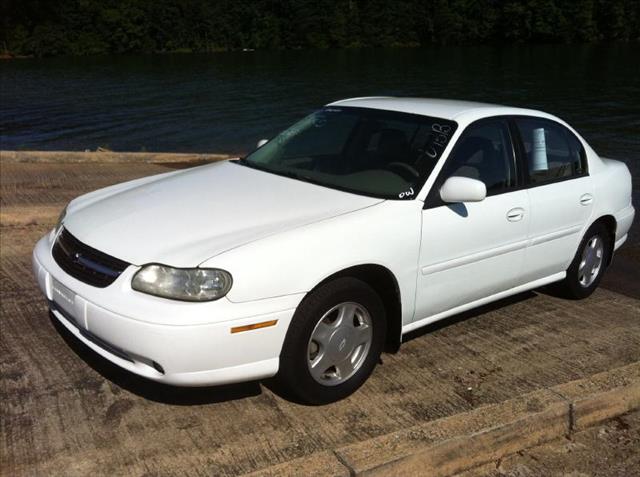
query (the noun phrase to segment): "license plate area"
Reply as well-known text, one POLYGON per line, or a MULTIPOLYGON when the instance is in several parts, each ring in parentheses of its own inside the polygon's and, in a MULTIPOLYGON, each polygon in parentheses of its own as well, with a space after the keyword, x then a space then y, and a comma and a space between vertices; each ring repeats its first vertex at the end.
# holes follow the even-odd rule
POLYGON ((76 305, 76 294, 72 291, 63 285, 54 278, 52 278, 51 287, 51 293, 53 302, 61 309, 71 316, 77 323, 75 303, 76 305))

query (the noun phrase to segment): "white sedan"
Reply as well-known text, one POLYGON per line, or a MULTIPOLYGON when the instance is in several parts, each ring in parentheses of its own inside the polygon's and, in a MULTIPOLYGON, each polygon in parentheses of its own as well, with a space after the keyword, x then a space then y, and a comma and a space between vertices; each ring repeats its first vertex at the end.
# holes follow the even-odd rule
POLYGON ((310 403, 332 402, 353 393, 372 373, 382 351, 396 352, 406 333, 449 316, 507 296, 553 283, 570 298, 585 298, 595 290, 615 250, 625 241, 634 216, 629 170, 623 163, 599 157, 576 131, 560 119, 539 111, 468 102, 409 98, 374 97, 337 101, 311 114, 243 158, 140 179, 95 191, 71 201, 54 229, 37 243, 33 254, 34 272, 55 317, 82 342, 115 364, 147 378, 174 385, 200 386, 276 377, 283 389, 296 399, 310 403))

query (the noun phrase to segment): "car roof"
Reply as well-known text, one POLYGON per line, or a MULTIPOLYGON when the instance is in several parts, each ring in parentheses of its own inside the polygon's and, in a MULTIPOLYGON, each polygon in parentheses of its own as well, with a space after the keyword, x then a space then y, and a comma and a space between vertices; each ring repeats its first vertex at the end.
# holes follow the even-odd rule
POLYGON ((409 113, 441 118, 456 121, 460 123, 470 122, 485 117, 504 115, 524 115, 542 117, 557 120, 554 116, 537 110, 513 107, 487 103, 433 98, 399 97, 381 97, 366 97, 345 99, 331 103, 327 106, 360 107, 409 113))

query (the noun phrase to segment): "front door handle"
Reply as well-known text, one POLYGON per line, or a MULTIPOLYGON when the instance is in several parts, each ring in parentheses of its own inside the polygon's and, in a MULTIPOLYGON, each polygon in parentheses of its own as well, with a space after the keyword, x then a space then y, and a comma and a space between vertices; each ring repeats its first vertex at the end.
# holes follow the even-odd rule
POLYGON ((580 204, 584 206, 586 206, 592 203, 593 202, 593 198, 592 194, 588 193, 586 193, 582 195, 580 199, 580 204))
POLYGON ((522 220, 524 216, 524 212, 525 212, 523 208, 518 207, 512 209, 507 212, 507 220, 511 222, 516 222, 522 220))

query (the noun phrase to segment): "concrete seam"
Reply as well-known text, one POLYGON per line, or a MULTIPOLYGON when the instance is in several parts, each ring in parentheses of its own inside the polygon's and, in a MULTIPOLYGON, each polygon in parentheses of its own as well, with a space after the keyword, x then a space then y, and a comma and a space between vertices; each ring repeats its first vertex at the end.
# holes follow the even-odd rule
POLYGON ((574 402, 569 402, 569 434, 572 434, 575 430, 575 426, 576 428, 575 422, 576 418, 575 417, 575 406, 574 402))
POLYGON ((355 469, 352 468, 343 457, 336 449, 333 449, 332 451, 337 460, 349 471, 349 475, 352 477, 356 477, 356 473, 355 469))
POLYGON ((548 391, 566 401, 568 405, 568 414, 567 419, 568 417, 567 427, 568 425, 567 434, 569 436, 574 432, 575 428, 575 406, 573 401, 564 395, 555 390, 551 388, 546 388, 548 391))

